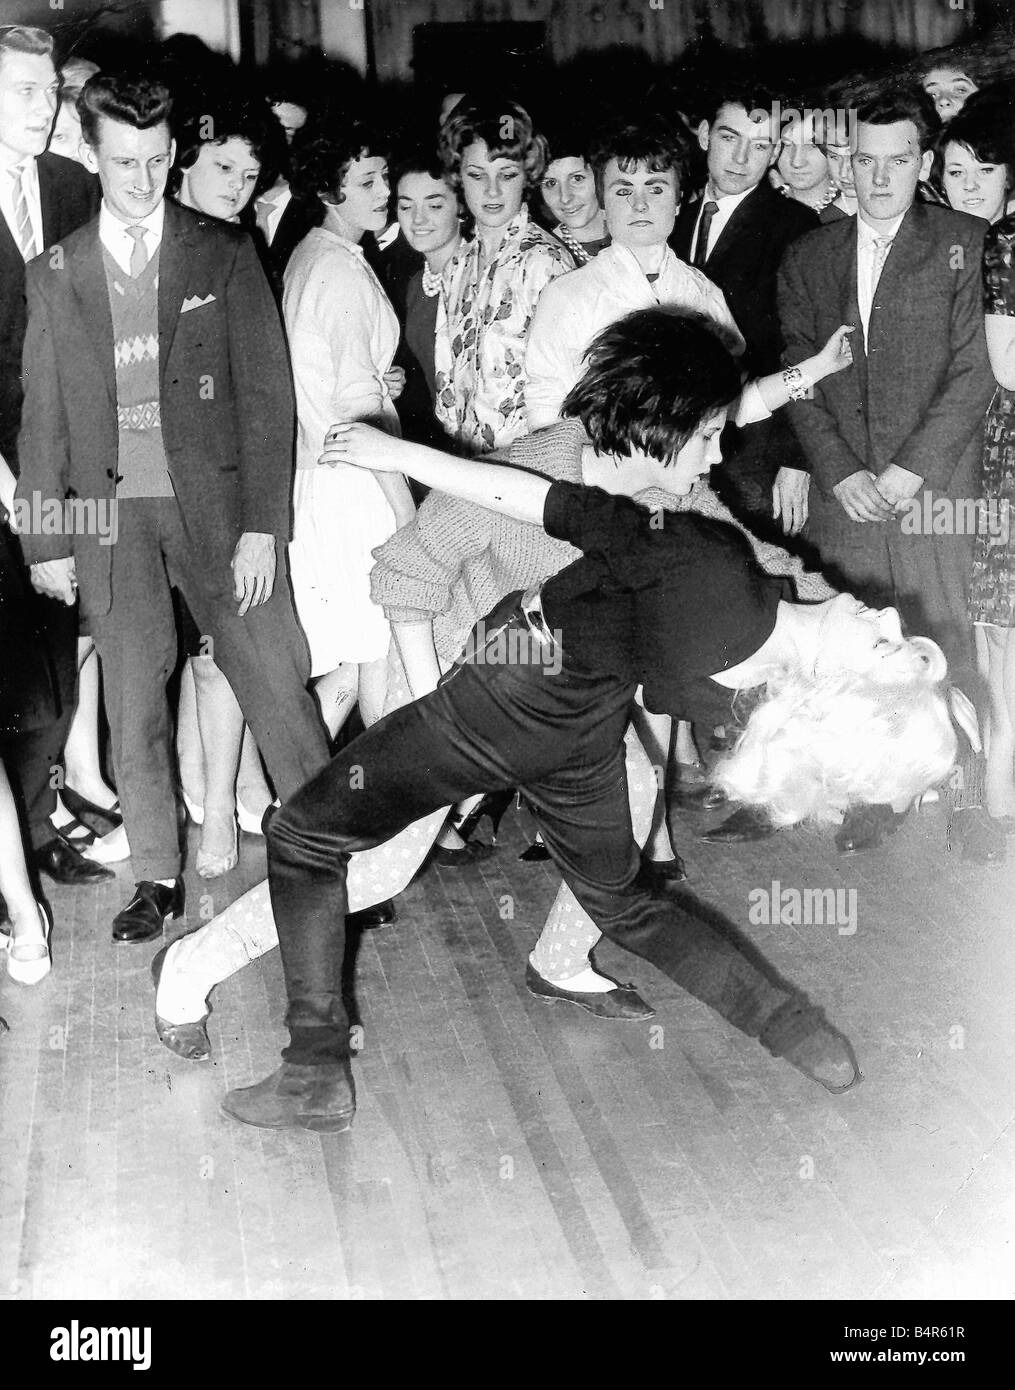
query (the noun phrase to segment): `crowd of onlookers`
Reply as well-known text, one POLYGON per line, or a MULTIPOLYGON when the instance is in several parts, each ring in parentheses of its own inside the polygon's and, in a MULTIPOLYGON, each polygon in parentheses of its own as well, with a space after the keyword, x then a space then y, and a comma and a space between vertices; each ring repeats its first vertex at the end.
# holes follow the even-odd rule
MULTIPOLYGON (((709 90, 602 119, 594 94, 531 111, 508 95, 449 91, 440 105, 385 133, 349 100, 319 107, 295 82, 181 81, 179 68, 119 71, 60 56, 41 29, 0 28, 0 638, 0 890, 6 907, 9 974, 28 984, 48 973, 50 917, 39 874, 66 885, 96 884, 130 856, 138 888, 113 923, 114 940, 147 941, 184 908, 177 795, 201 830, 195 873, 212 880, 237 865, 241 831, 258 835, 265 814, 321 768, 352 715, 367 724, 434 687, 482 611, 475 597, 509 593, 529 559, 500 553, 449 505, 396 475, 317 465, 332 423, 363 419, 420 443, 478 458, 556 422, 595 335, 625 314, 657 304, 704 318, 742 360, 747 385, 725 433, 717 493, 762 543, 778 542, 872 605, 891 604, 945 650, 952 679, 978 703, 987 754, 965 785, 963 851, 979 863, 1000 860, 1015 813, 1015 566, 1006 508, 1015 486, 1015 290, 1012 286, 1015 106, 1002 70, 983 76, 945 53, 884 79, 845 78, 822 90, 770 91, 760 79, 716 78, 709 90), (773 402, 763 383, 782 374, 787 393, 773 402)), ((661 879, 683 877, 666 811, 720 804, 708 784, 708 746, 731 732, 695 729, 636 707, 631 718, 652 763, 667 770, 645 856, 661 879)), ((443 865, 466 865, 491 852, 477 828, 505 808, 486 799, 454 809, 433 852, 443 865)), ((896 824, 899 808, 859 808, 836 835, 842 851, 874 847, 896 824)), ((705 837, 733 843, 776 833, 763 817, 737 807, 705 837)), ((363 922, 391 919, 382 903, 363 922)))

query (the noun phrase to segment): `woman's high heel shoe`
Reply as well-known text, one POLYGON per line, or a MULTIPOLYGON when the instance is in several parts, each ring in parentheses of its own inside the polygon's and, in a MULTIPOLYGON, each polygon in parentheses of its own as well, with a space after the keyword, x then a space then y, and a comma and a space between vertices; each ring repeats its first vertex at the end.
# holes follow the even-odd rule
POLYGON ((498 829, 504 814, 513 799, 513 791, 486 794, 471 811, 461 818, 453 817, 449 824, 465 842, 461 849, 453 849, 437 845, 431 855, 432 862, 445 867, 464 867, 488 857, 493 853, 498 829), (490 820, 491 845, 470 838, 484 819, 490 820))
POLYGON ((231 871, 238 863, 238 831, 235 815, 231 822, 232 836, 232 849, 225 854, 213 854, 199 847, 195 865, 198 876, 205 880, 219 877, 231 871))
POLYGON ((44 933, 43 942, 17 942, 12 935, 5 937, 4 942, 7 954, 7 971, 11 979, 25 985, 37 984, 49 974, 51 969, 50 938, 52 927, 52 918, 45 904, 38 902, 37 906, 44 933))

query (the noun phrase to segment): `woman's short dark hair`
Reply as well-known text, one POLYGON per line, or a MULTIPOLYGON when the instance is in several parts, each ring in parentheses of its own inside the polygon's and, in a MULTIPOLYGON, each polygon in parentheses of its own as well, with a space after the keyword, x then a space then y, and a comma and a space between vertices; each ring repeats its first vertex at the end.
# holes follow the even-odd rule
POLYGON ((527 189, 535 188, 546 168, 546 139, 535 131, 532 120, 527 111, 513 100, 499 99, 481 100, 466 96, 453 110, 441 128, 439 142, 439 152, 446 175, 456 190, 461 188, 461 161, 465 150, 476 141, 485 142, 490 160, 504 158, 523 165, 527 189))
POLYGON ((628 123, 607 128, 595 138, 589 153, 589 161, 593 170, 600 204, 604 203, 603 175, 607 164, 613 158, 623 172, 630 173, 640 166, 652 173, 675 171, 678 199, 690 181, 691 153, 687 139, 674 125, 657 118, 644 123, 628 123))
POLYGON ((1011 128, 1015 113, 1012 109, 1012 90, 986 88, 972 95, 954 117, 942 127, 934 142, 934 161, 929 181, 942 195, 946 147, 953 143, 963 146, 979 164, 1005 164, 1008 187, 1015 185, 1015 141, 1011 128))
POLYGON ((422 144, 417 146, 399 148, 392 154, 390 183, 393 190, 397 190, 398 182, 404 177, 411 174, 426 174, 437 181, 451 184, 435 145, 422 144))
POLYGON ((931 100, 921 88, 914 86, 904 86, 875 95, 871 99, 859 102, 856 108, 856 121, 880 126, 909 121, 916 125, 921 153, 927 151, 932 145, 941 128, 941 123, 931 100))
POLYGON ((78 98, 77 105, 84 142, 95 148, 99 141, 99 121, 103 117, 144 131, 170 121, 174 102, 166 85, 139 72, 110 73, 102 72, 91 77, 85 84, 78 98))
POLYGON ((632 312, 600 333, 585 352, 585 373, 564 399, 561 415, 580 419, 598 453, 627 455, 636 449, 662 462, 670 462, 702 423, 730 403, 741 391, 741 370, 706 319, 667 306, 632 312))
POLYGON ((278 120, 263 102, 255 99, 226 103, 199 115, 195 113, 188 115, 177 132, 177 157, 170 181, 171 193, 178 189, 183 171, 194 166, 204 145, 221 145, 232 139, 240 139, 247 143, 253 156, 261 164, 263 175, 274 174, 286 157, 284 135, 278 120))
POLYGON ((342 186, 352 164, 362 158, 387 156, 387 148, 364 122, 356 122, 319 128, 308 138, 294 145, 291 156, 290 183, 294 197, 307 202, 320 201, 334 201, 337 205, 344 201, 342 186))

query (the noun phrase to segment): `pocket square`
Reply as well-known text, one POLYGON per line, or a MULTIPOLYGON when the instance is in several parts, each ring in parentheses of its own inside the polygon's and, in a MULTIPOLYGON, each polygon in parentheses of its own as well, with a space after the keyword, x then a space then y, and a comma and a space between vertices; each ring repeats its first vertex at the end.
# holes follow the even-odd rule
POLYGON ((180 312, 182 314, 214 302, 217 297, 213 294, 209 294, 204 297, 196 296, 192 296, 184 300, 180 312))

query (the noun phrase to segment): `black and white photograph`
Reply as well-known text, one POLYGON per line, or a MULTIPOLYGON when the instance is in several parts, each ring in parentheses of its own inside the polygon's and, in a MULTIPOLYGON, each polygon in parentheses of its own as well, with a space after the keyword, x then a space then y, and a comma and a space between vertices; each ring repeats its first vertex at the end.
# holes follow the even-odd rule
POLYGON ((986 1346, 1015 1284, 1015 11, 995 0, 5 0, 0 10, 0 1290, 24 1365, 143 1371, 178 1387, 195 1371, 183 1327, 217 1346, 208 1370, 261 1372, 257 1304, 280 1316, 279 1347, 317 1328, 317 1303, 685 1303, 677 1330, 689 1348, 723 1338, 737 1370, 778 1330, 780 1364, 986 1364, 986 1346))

